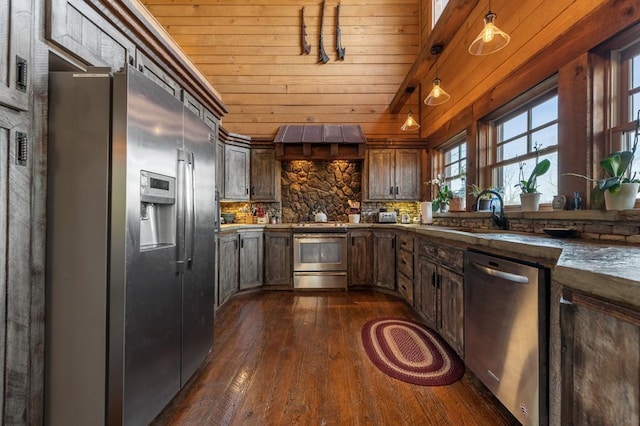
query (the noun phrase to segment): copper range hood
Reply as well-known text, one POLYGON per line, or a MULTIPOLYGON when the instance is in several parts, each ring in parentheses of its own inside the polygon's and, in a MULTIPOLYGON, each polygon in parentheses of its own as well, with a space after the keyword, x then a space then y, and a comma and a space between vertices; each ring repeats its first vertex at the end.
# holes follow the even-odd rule
POLYGON ((276 159, 281 160, 354 160, 364 159, 366 139, 360 125, 355 125, 326 124, 324 125, 285 125, 281 126, 274 140, 276 151, 276 159))

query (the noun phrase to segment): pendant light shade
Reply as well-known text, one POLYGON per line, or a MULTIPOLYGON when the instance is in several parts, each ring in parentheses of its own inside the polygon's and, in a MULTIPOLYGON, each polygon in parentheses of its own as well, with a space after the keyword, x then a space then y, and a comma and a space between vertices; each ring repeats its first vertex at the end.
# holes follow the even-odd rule
POLYGON ((433 87, 428 95, 424 100, 424 104, 432 106, 439 105, 446 102, 450 99, 450 95, 441 87, 441 81, 438 76, 437 57, 443 51, 444 45, 434 45, 431 49, 431 54, 436 56, 435 63, 436 76, 433 81, 433 87))
POLYGON ((495 13, 489 11, 484 19, 484 28, 471 44, 468 49, 471 54, 476 55, 486 55, 497 51, 505 47, 510 42, 510 36, 495 26, 494 21, 496 17, 495 13))
POLYGON ((446 102, 450 99, 450 96, 440 85, 441 80, 437 77, 433 81, 433 87, 428 96, 425 98, 424 103, 432 106, 439 105, 446 102))
POLYGON ((417 121, 413 118, 413 115, 411 111, 408 112, 407 118, 401 128, 402 131, 411 131, 416 130, 420 128, 420 126, 417 121))

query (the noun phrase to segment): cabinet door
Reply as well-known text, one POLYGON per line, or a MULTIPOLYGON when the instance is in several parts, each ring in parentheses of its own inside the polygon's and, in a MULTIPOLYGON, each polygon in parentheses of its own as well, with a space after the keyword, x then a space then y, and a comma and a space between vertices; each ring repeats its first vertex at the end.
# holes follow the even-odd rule
POLYGON ((267 231, 265 234, 265 256, 264 260, 265 266, 264 286, 281 286, 292 287, 292 261, 291 263, 292 254, 291 233, 287 231, 267 231))
POLYGON ((431 261, 424 257, 420 257, 419 261, 420 299, 415 302, 419 305, 418 309, 425 321, 427 325, 437 331, 437 285, 438 275, 437 266, 431 261))
MULTIPOLYGON (((180 99, 182 95, 182 91, 178 83, 169 76, 164 70, 164 69, 156 64, 151 60, 140 52, 136 51, 136 63, 137 69, 173 96, 180 99)), ((198 117, 202 118, 201 113, 197 112, 198 117)), ((185 102, 189 103, 189 99, 185 102)))
POLYGON ((367 154, 367 198, 371 200, 391 200, 395 199, 395 150, 389 149, 382 149, 380 150, 369 150, 367 154))
POLYGON ((363 230, 361 231, 355 230, 349 232, 348 259, 348 286, 370 286, 372 279, 372 232, 369 230, 363 230))
POLYGON ((238 266, 239 258, 239 245, 238 236, 235 232, 227 235, 221 234, 219 238, 219 292, 218 290, 219 304, 221 305, 232 295, 238 291, 239 279, 239 270, 238 266))
POLYGON ((218 140, 216 143, 216 188, 218 191, 220 200, 225 198, 224 190, 225 190, 224 180, 225 174, 225 145, 218 140))
POLYGON ((240 261, 239 265, 240 271, 240 281, 239 286, 240 290, 261 286, 262 285, 263 257, 263 232, 248 232, 240 234, 240 261))
POLYGON ((229 200, 249 201, 249 166, 250 164, 249 149, 230 145, 225 145, 225 149, 224 192, 224 199, 229 200))
POLYGON ((251 172, 251 197, 251 201, 276 202, 280 201, 280 162, 275 159, 275 149, 256 148, 251 150, 251 162, 250 166, 251 172))
MULTIPOLYGON (((136 52, 135 45, 104 18, 87 2, 83 0, 49 0, 47 34, 47 38, 61 47, 89 64, 96 66, 108 66, 115 71, 128 64, 134 65, 136 52)), ((14 0, 19 3, 25 0, 14 0)))
POLYGON ((420 150, 414 149, 401 149, 396 150, 395 163, 395 200, 420 200, 421 176, 421 155, 420 150))
POLYGON ((463 276, 444 268, 439 268, 440 313, 438 321, 439 323, 439 331, 441 335, 462 358, 463 355, 464 329, 464 296, 463 276))
POLYGON ((381 231, 374 234, 374 285, 384 288, 395 290, 395 242, 395 232, 381 231))
POLYGON ((28 110, 30 86, 30 68, 34 65, 31 61, 32 24, 34 20, 32 8, 32 0, 0 0, 0 57, 4 60, 0 61, 0 105, 4 105, 15 109, 24 111, 28 110))
POLYGON ((558 423, 581 425, 586 424, 623 425, 640 424, 640 379, 638 375, 640 368, 640 312, 611 302, 564 289, 562 299, 568 303, 561 304, 560 310, 561 352, 561 418, 558 423))

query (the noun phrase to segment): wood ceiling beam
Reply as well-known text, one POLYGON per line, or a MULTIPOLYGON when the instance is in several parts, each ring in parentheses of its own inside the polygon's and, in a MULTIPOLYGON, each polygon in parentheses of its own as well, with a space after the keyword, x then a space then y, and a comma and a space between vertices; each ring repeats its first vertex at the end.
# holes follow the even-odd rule
POLYGON ((418 56, 390 104, 389 108, 391 113, 397 114, 409 99, 411 95, 425 77, 434 62, 437 55, 432 55, 431 50, 432 46, 437 45, 442 45, 446 48, 472 11, 480 1, 478 0, 450 0, 435 26, 424 43, 418 56))

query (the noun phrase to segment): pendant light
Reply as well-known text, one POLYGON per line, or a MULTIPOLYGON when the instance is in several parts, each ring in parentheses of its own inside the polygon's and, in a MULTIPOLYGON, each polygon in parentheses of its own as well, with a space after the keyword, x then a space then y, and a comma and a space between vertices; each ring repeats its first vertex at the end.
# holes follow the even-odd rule
POLYGON ((441 81, 437 75, 437 56, 441 53, 443 49, 443 45, 434 45, 431 49, 431 54, 436 55, 435 66, 436 72, 436 76, 433 81, 433 87, 428 96, 424 99, 424 103, 427 105, 433 106, 442 104, 446 102, 450 99, 450 95, 440 86, 441 81))
POLYGON ((473 55, 486 55, 497 51, 505 47, 510 42, 510 36, 495 26, 494 21, 497 15, 491 11, 491 4, 489 1, 489 10, 484 19, 484 28, 471 44, 468 50, 473 55))
POLYGON ((420 128, 420 126, 416 120, 413 117, 412 111, 409 111, 407 117, 406 121, 404 123, 401 128, 402 131, 411 131, 416 130, 420 128))

